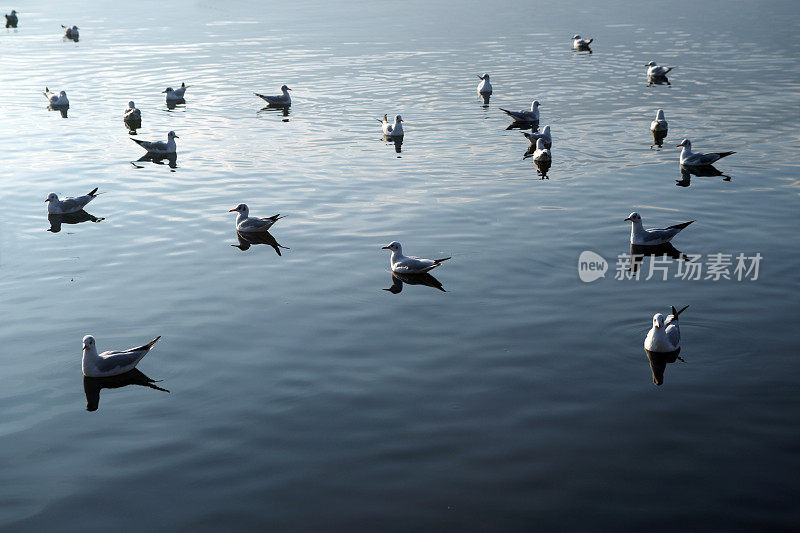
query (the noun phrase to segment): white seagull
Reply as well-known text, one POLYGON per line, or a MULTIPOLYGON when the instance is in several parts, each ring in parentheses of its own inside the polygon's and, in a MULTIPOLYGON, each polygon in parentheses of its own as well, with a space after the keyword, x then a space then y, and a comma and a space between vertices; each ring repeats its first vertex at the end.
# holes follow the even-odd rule
POLYGON ((676 310, 674 306, 670 308, 672 312, 665 320, 662 314, 658 313, 653 316, 652 327, 649 331, 644 342, 644 349, 650 352, 674 352, 680 348, 680 333, 678 320, 678 316, 689 307, 688 305, 679 311, 676 310))
POLYGON ((691 142, 689 139, 685 139, 676 147, 683 147, 680 156, 680 164, 686 166, 703 166, 710 165, 722 158, 737 153, 732 151, 703 154, 704 153, 693 153, 691 149, 691 142))
POLYGON ((386 113, 382 119, 377 119, 382 125, 382 132, 385 137, 404 137, 404 131, 402 123, 404 121, 400 115, 396 115, 393 124, 389 122, 386 113))
POLYGON ((137 139, 130 139, 134 142, 138 144, 149 153, 160 154, 171 154, 176 153, 176 145, 175 138, 179 138, 173 130, 168 133, 168 138, 167 142, 161 141, 145 141, 137 139))
POLYGON ((166 94, 166 101, 175 101, 184 99, 185 90, 189 87, 182 83, 178 89, 174 90, 170 87, 166 87, 168 88, 161 92, 166 94))
POLYGON ((539 110, 540 104, 538 100, 534 100, 531 105, 530 110, 511 111, 501 108, 500 109, 510 116, 516 121, 521 122, 529 122, 527 123, 539 122, 540 115, 539 110))
POLYGON ((552 139, 550 129, 550 125, 546 125, 541 133, 534 132, 528 133, 523 131, 523 135, 535 146, 538 140, 543 139, 545 148, 550 149, 552 146, 552 139))
POLYGON ((427 272, 439 266, 444 261, 451 259, 451 257, 439 259, 428 259, 404 256, 402 252, 402 247, 399 242, 393 241, 388 245, 381 248, 391 250, 390 266, 393 272, 404 274, 418 274, 427 272))
POLYGON ((90 335, 86 335, 83 339, 82 371, 85 376, 92 377, 107 377, 119 375, 134 369, 139 362, 160 338, 160 335, 146 345, 122 351, 108 351, 98 354, 94 338, 90 335))
POLYGON ((10 14, 6 14, 5 16, 6 20, 6 27, 8 28, 9 27, 16 28, 18 24, 18 17, 16 11, 17 10, 12 10, 10 14))
POLYGON ((238 212, 235 224, 237 232, 261 232, 269 230, 272 225, 278 220, 285 217, 281 217, 279 213, 271 217, 265 218, 249 217, 249 209, 247 205, 243 203, 228 212, 238 212))
POLYGON ((65 37, 74 40, 78 40, 79 36, 79 28, 75 25, 69 27, 62 25, 62 27, 65 31, 65 37))
POLYGON ((542 137, 536 140, 536 148, 533 154, 533 161, 551 161, 551 153, 549 149, 545 146, 545 141, 542 137))
POLYGON ((486 73, 482 76, 477 77, 482 80, 477 87, 477 93, 483 95, 492 94, 492 86, 490 82, 490 77, 488 73, 486 73))
POLYGON ((129 101, 128 106, 124 112, 124 121, 136 121, 141 120, 141 113, 139 109, 135 107, 134 101, 129 101))
POLYGON ((69 107, 69 101, 67 97, 66 92, 62 90, 57 95, 46 87, 43 93, 49 101, 51 107, 69 107))
POLYGON ((65 214, 74 213, 80 211, 92 200, 97 196, 98 188, 95 188, 87 194, 82 196, 72 198, 70 197, 60 200, 55 193, 50 193, 45 201, 48 205, 47 209, 49 214, 65 214))
POLYGON ((288 92, 292 90, 285 85, 282 85, 281 89, 282 93, 281 95, 273 96, 269 96, 257 93, 253 93, 257 96, 261 98, 271 105, 278 106, 290 106, 292 102, 291 101, 291 97, 288 92))
POLYGON ((647 76, 650 78, 663 78, 675 67, 669 67, 659 66, 653 61, 651 61, 646 65, 647 69, 647 76))
POLYGON ((624 220, 632 222, 630 243, 636 245, 643 245, 654 246, 670 242, 675 235, 695 221, 690 221, 659 229, 654 228, 648 229, 643 228, 641 216, 637 212, 633 212, 624 220))
POLYGON ((659 131, 666 131, 668 128, 668 124, 665 118, 664 113, 662 109, 658 109, 656 114, 656 118, 651 122, 650 129, 652 132, 659 131))
POLYGON ((573 43, 573 49, 580 50, 588 48, 593 41, 593 37, 592 39, 585 39, 581 38, 581 36, 576 34, 572 37, 573 43))

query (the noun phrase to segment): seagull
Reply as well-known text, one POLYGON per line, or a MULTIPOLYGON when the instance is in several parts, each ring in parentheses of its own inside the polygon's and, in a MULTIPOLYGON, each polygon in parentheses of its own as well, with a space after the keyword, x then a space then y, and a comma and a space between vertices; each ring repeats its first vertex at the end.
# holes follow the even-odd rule
POLYGON ((482 80, 477 87, 477 93, 483 95, 492 94, 492 86, 490 82, 490 77, 488 73, 486 73, 482 76, 477 77, 482 80))
POLYGON ((669 67, 659 66, 653 61, 651 61, 646 65, 647 69, 647 76, 650 78, 663 78, 675 67, 669 67))
POLYGON ((160 335, 146 345, 122 351, 108 351, 98 354, 94 338, 90 335, 86 335, 83 339, 83 347, 82 368, 84 376, 91 377, 106 377, 119 375, 134 369, 139 362, 160 338, 160 335))
POLYGON ((5 16, 6 20, 6 28, 16 28, 18 24, 18 17, 16 13, 16 10, 12 10, 10 14, 6 14, 5 16))
POLYGON ((551 161, 551 153, 549 149, 545 145, 545 141, 542 137, 536 140, 536 148, 533 154, 533 161, 551 161))
POLYGON ((523 134, 535 147, 537 140, 542 139, 544 142, 544 147, 548 149, 552 148, 552 139, 550 131, 550 125, 546 125, 541 133, 533 132, 531 133, 523 132, 523 134))
POLYGON ((69 101, 65 91, 60 91, 58 95, 50 91, 47 86, 43 94, 48 98, 51 107, 69 107, 69 101))
POLYGON ((275 106, 290 106, 292 102, 288 91, 293 90, 282 84, 281 88, 282 94, 275 96, 269 96, 257 93, 253 93, 264 100, 269 104, 275 106))
POLYGON ((65 214, 74 213, 83 210, 86 205, 97 196, 98 188, 95 188, 87 194, 82 196, 72 198, 71 196, 60 201, 56 193, 50 193, 44 202, 49 204, 47 208, 49 214, 65 214))
POLYGON ((654 246, 670 242, 675 235, 695 221, 686 222, 660 229, 643 229, 641 216, 637 212, 633 212, 624 220, 632 223, 630 243, 634 245, 641 245, 654 246))
POLYGON ((228 212, 238 212, 235 224, 237 232, 261 232, 266 231, 278 220, 286 217, 283 217, 278 214, 268 218, 249 217, 249 209, 247 205, 243 203, 228 212))
POLYGON ((587 49, 593 41, 593 37, 592 39, 585 39, 581 38, 581 36, 576 34, 572 37, 573 41, 573 49, 580 50, 587 49))
POLYGON ((451 259, 451 257, 439 259, 428 259, 404 256, 402 252, 402 247, 399 242, 394 241, 381 249, 387 249, 392 251, 390 262, 392 272, 403 274, 418 274, 427 272, 439 266, 444 261, 451 259))
POLYGON ((691 142, 689 139, 685 139, 675 147, 683 147, 680 156, 680 164, 686 166, 701 166, 710 165, 722 158, 736 153, 732 151, 712 153, 705 154, 701 153, 693 153, 691 150, 691 142))
POLYGON ((65 37, 74 40, 78 40, 79 36, 79 29, 78 27, 74 25, 71 27, 69 27, 62 25, 62 29, 63 27, 65 31, 65 37))
POLYGON ((664 113, 662 109, 658 109, 657 111, 655 120, 652 121, 650 127, 651 132, 660 131, 666 131, 668 128, 668 124, 665 118, 664 113))
POLYGON ((188 87, 183 82, 177 90, 173 90, 171 87, 167 87, 162 93, 166 93, 166 101, 175 101, 184 99, 185 92, 188 87))
POLYGON ((396 115, 393 124, 388 122, 386 113, 382 119, 377 119, 382 125, 383 136, 390 138, 403 137, 404 135, 404 130, 402 124, 403 120, 400 115, 396 115))
POLYGON ((130 139, 138 144, 149 153, 156 154, 172 154, 176 153, 176 147, 175 138, 179 138, 173 130, 168 133, 168 138, 167 142, 159 141, 145 141, 137 139, 130 139))
POLYGON ((539 106, 541 105, 537 100, 533 100, 530 110, 523 110, 515 112, 500 108, 503 111, 514 119, 514 121, 531 123, 539 121, 539 106))
POLYGON ((135 103, 133 101, 129 101, 128 106, 124 112, 124 121, 141 121, 141 113, 139 109, 135 107, 135 103))
POLYGON ((674 352, 680 348, 680 333, 678 320, 678 316, 690 306, 687 305, 678 312, 673 305, 671 308, 671 314, 665 319, 661 313, 654 314, 652 322, 653 326, 649 331, 644 342, 644 349, 650 352, 674 352))

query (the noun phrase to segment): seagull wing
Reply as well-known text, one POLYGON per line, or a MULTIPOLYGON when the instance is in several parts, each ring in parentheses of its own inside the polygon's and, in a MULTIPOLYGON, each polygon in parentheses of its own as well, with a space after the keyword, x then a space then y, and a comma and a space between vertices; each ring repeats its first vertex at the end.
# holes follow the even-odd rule
POLYGON ((103 373, 112 372, 122 373, 134 368, 138 363, 149 351, 152 347, 160 338, 159 336, 148 344, 138 347, 122 351, 109 351, 101 353, 96 364, 98 369, 103 373))

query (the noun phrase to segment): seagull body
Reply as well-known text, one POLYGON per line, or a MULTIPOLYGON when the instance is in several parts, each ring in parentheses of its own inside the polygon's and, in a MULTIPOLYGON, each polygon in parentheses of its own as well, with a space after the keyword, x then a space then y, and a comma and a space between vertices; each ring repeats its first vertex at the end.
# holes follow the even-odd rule
POLYGON ((290 106, 292 102, 291 101, 291 97, 288 92, 292 90, 285 85, 281 87, 282 94, 275 96, 269 96, 257 93, 253 93, 264 100, 269 104, 275 106, 290 106))
POLYGON ((124 114, 124 121, 141 121, 141 113, 139 109, 135 107, 135 103, 131 100, 128 104, 128 108, 125 109, 124 114))
POLYGON ((404 130, 402 124, 403 120, 400 115, 396 115, 393 123, 389 122, 386 113, 381 121, 381 119, 378 120, 381 122, 383 135, 388 138, 404 137, 404 130))
POLYGON ((552 139, 549 125, 546 125, 541 133, 533 132, 531 133, 523 132, 523 135, 529 140, 532 145, 536 146, 537 141, 541 138, 544 142, 544 147, 548 149, 552 148, 552 139))
POLYGON ((6 20, 6 25, 7 29, 9 27, 16 28, 18 24, 18 17, 15 10, 12 10, 10 14, 6 14, 5 16, 6 20))
POLYGON ((482 76, 477 77, 482 80, 477 87, 477 93, 483 95, 492 94, 492 86, 490 82, 490 75, 486 73, 482 76))
POLYGON ((665 320, 662 314, 658 313, 653 316, 652 327, 649 331, 644 342, 644 349, 651 352, 674 352, 680 348, 680 333, 678 319, 679 314, 686 310, 688 305, 678 312, 673 305, 672 312, 665 320))
POLYGON ((536 149, 533 154, 533 161, 551 161, 551 153, 549 149, 545 145, 545 141, 542 137, 536 140, 536 149))
POLYGON ((530 110, 511 111, 501 108, 499 108, 518 122, 538 123, 540 115, 539 110, 540 103, 536 100, 534 100, 531 105, 530 110))
POLYGON ((265 218, 249 217, 249 209, 247 205, 242 203, 228 212, 238 212, 235 224, 237 232, 266 232, 278 219, 285 218, 277 214, 271 217, 265 218))
POLYGON ((657 229, 656 228, 648 229, 643 228, 641 216, 637 212, 633 212, 624 220, 632 223, 630 243, 634 245, 641 245, 652 246, 664 244, 670 242, 675 235, 695 221, 691 221, 682 223, 665 228, 657 229))
POLYGON ((573 49, 578 50, 586 50, 593 41, 593 37, 592 39, 584 39, 579 35, 574 35, 572 39, 573 39, 573 49))
POLYGON ((680 156, 680 164, 684 166, 701 166, 710 165, 722 158, 736 153, 732 151, 705 154, 701 153, 693 153, 691 150, 691 142, 689 139, 685 139, 676 147, 683 147, 680 156))
POLYGON ((50 193, 45 201, 48 205, 48 214, 65 214, 74 213, 83 210, 86 205, 97 196, 98 188, 95 188, 87 194, 82 196, 72 198, 70 197, 60 200, 55 193, 50 193))
POLYGON ((172 154, 176 153, 176 145, 175 138, 179 138, 173 130, 168 133, 168 139, 166 142, 162 141, 145 141, 137 139, 130 139, 138 144, 149 153, 158 154, 172 154))
POLYGON ((161 92, 166 94, 166 101, 172 101, 183 100, 185 92, 188 87, 183 82, 180 88, 173 90, 170 86, 161 92))
POLYGON ((396 241, 394 241, 382 249, 392 250, 390 261, 390 265, 393 272, 401 274, 419 274, 427 272, 439 266, 444 261, 451 259, 450 257, 439 259, 428 259, 404 256, 402 252, 402 245, 396 241))
POLYGON ((108 351, 98 354, 94 338, 90 335, 83 337, 83 345, 82 368, 84 376, 91 377, 106 377, 119 375, 134 369, 138 363, 161 337, 159 336, 146 345, 122 351, 108 351))
POLYGON ((669 67, 659 66, 653 61, 651 61, 646 65, 647 69, 647 76, 650 78, 663 78, 675 67, 669 67))
POLYGON ((79 38, 79 31, 78 27, 74 25, 71 27, 69 27, 62 25, 62 29, 63 27, 65 31, 65 37, 74 40, 78 40, 79 38))
POLYGON ((49 102, 51 107, 69 107, 69 101, 65 91, 60 91, 57 95, 46 87, 44 93, 49 102))
POLYGON ((656 118, 651 122, 650 129, 652 132, 659 131, 666 131, 668 128, 668 124, 665 118, 664 113, 662 109, 658 109, 656 114, 656 118))

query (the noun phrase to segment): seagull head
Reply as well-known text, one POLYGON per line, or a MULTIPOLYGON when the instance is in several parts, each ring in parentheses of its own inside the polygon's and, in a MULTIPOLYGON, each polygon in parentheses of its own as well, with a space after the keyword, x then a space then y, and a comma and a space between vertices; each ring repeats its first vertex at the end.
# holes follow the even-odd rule
POLYGON ((659 328, 659 329, 664 327, 664 316, 660 313, 656 313, 653 317, 652 324, 654 328, 659 328))
POLYGON ((82 346, 83 351, 90 350, 95 347, 95 341, 92 335, 85 335, 82 342, 83 348, 82 346))
POLYGON ((650 61, 644 66, 649 67, 657 66, 657 65, 654 61, 650 61))
POLYGON ((401 116, 400 115, 396 115, 395 118, 395 122, 398 123, 404 122, 401 116))
POLYGON ((572 37, 573 40, 581 39, 581 36, 577 34, 572 37))
POLYGON ((247 217, 249 213, 249 209, 247 205, 243 203, 241 203, 233 209, 229 210, 229 212, 236 212, 241 214, 247 217))
POLYGON ((12 9, 11 13, 9 14, 14 15, 16 14, 16 11, 12 9))
POLYGON ((58 196, 54 193, 50 193, 45 201, 45 203, 50 202, 58 201, 58 196))
POLYGON ((281 90, 283 92, 285 92, 293 90, 287 87, 289 86, 283 85, 282 85, 281 90))
POLYGON ((135 104, 134 101, 129 101, 128 106, 130 109, 134 109, 135 108, 135 104))
POLYGON ((676 145, 676 147, 684 147, 690 149, 691 149, 691 141, 688 139, 683 139, 680 144, 676 145))
POLYGON ((542 134, 549 137, 550 135, 550 125, 546 125, 543 130, 542 134))
POLYGON ((544 139, 540 138, 538 138, 536 142, 536 150, 546 150, 545 143, 544 139))
POLYGON ((664 112, 663 109, 658 109, 657 112, 656 116, 656 120, 665 120, 664 112))
POLYGON ((634 212, 630 213, 629 217, 625 219, 625 221, 629 221, 635 224, 637 223, 641 223, 641 217, 639 213, 637 212, 634 212))
POLYGON ((168 131, 168 139, 170 139, 179 138, 179 137, 174 131, 170 131, 169 133, 168 131))
POLYGON ((537 108, 541 105, 539 101, 538 100, 534 100, 532 103, 531 108, 532 110, 539 109, 537 108))
POLYGON ((386 249, 390 250, 394 253, 402 253, 402 247, 400 243, 396 241, 392 241, 389 245, 383 247, 382 249, 386 249))
POLYGON ((66 92, 62 90, 62 91, 59 92, 59 97, 66 97, 66 92))
POLYGON ((162 90, 162 94, 165 93, 169 93, 174 92, 173 88, 169 87, 167 87, 163 92, 162 90))
POLYGON ((491 80, 490 79, 490 77, 488 73, 484 73, 481 77, 479 74, 478 78, 487 81, 491 80))
POLYGON ((78 30, 79 28, 75 25, 73 25, 72 30, 78 30))

